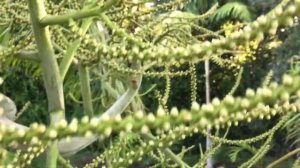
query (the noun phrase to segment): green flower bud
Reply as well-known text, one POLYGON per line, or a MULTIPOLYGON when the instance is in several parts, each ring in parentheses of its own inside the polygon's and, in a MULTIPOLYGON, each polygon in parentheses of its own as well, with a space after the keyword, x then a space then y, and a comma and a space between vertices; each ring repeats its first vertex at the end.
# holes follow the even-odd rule
POLYGON ((282 83, 286 86, 291 86, 293 83, 293 78, 292 77, 288 75, 284 75, 282 79, 282 83))
POLYGON ((247 89, 246 92, 246 97, 251 98, 254 96, 255 96, 255 94, 254 90, 251 89, 247 89))
POLYGON ((144 115, 144 114, 142 110, 139 110, 139 111, 135 113, 135 117, 138 119, 143 119, 144 115))
POLYGON ((249 108, 250 104, 249 100, 245 98, 241 100, 241 107, 245 109, 249 108))
POLYGON ((143 125, 141 129, 141 133, 146 134, 150 131, 149 130, 148 126, 144 125, 143 125))
POLYGON ((227 95, 224 99, 224 103, 228 104, 229 105, 233 105, 234 103, 234 99, 231 95, 227 95))
POLYGON ((280 99, 284 101, 288 101, 290 97, 289 93, 287 92, 283 92, 280 97, 280 99))
POLYGON ((171 116, 173 117, 177 117, 179 113, 177 108, 175 107, 173 107, 170 112, 171 116))
POLYGON ((49 138, 54 139, 56 138, 58 134, 57 131, 52 129, 53 130, 50 130, 48 134, 49 138))
POLYGON ((203 104, 201 107, 201 111, 202 109, 205 113, 206 112, 210 113, 214 111, 214 106, 213 108, 212 104, 203 104))
POLYGON ((265 25, 267 22, 267 17, 263 15, 261 16, 257 19, 257 22, 261 25, 265 25))
POLYGON ((154 122, 156 118, 155 117, 152 113, 149 113, 147 116, 147 120, 152 123, 153 122, 154 122))
POLYGON ((192 102, 192 105, 191 110, 194 111, 199 111, 200 109, 200 105, 196 102, 192 102))
POLYGON ((220 104, 220 100, 218 98, 214 98, 212 101, 212 105, 215 106, 219 106, 220 104))

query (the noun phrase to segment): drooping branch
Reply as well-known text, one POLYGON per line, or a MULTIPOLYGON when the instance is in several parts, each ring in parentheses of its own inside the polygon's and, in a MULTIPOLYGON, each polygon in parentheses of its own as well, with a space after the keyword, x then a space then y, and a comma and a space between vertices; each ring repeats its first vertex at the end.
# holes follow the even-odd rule
MULTIPOLYGON (((123 45, 112 45, 108 46, 104 45, 93 44, 93 38, 84 37, 89 46, 94 48, 100 52, 101 58, 106 56, 110 58, 112 56, 122 58, 128 58, 128 55, 130 55, 129 59, 131 60, 138 59, 145 62, 158 61, 158 63, 162 63, 164 61, 170 61, 174 60, 178 61, 183 60, 191 60, 197 62, 202 60, 209 55, 215 54, 222 50, 234 50, 237 45, 244 45, 250 41, 255 39, 259 41, 264 37, 264 34, 268 33, 273 36, 279 26, 291 26, 293 23, 293 17, 299 14, 300 2, 296 1, 294 3, 290 3, 288 6, 284 3, 282 3, 274 8, 274 9, 267 14, 259 17, 256 21, 247 25, 241 30, 234 32, 230 36, 218 39, 214 39, 210 42, 206 41, 206 42, 192 44, 192 45, 182 47, 182 46, 169 47, 159 46, 153 46, 146 43, 140 43, 138 38, 132 36, 128 39, 128 35, 124 29, 120 29, 116 30, 117 34, 124 37, 123 38, 132 42, 137 46, 150 47, 139 51, 135 49, 137 48, 127 50, 123 45)), ((100 59, 95 57, 94 59, 87 60, 91 62, 99 60, 100 59)), ((105 22, 105 18, 103 14, 102 18, 105 22)), ((72 32, 75 34, 77 32, 72 32)))
POLYGON ((3 145, 10 143, 10 138, 14 137, 15 142, 30 142, 33 137, 37 137, 42 141, 48 141, 57 139, 61 139, 72 136, 76 133, 77 136, 84 136, 88 132, 97 135, 107 137, 113 132, 130 131, 141 132, 152 129, 163 128, 166 124, 172 127, 186 124, 195 125, 197 129, 201 130, 228 126, 233 124, 237 125, 242 121, 246 121, 250 122, 254 119, 268 119, 277 114, 283 115, 287 113, 296 112, 300 107, 300 77, 293 77, 285 75, 283 78, 283 85, 279 85, 275 83, 272 84, 268 87, 258 88, 256 92, 250 89, 246 91, 246 96, 242 98, 238 97, 227 96, 223 101, 217 99, 213 99, 211 104, 204 104, 201 108, 199 104, 193 103, 191 110, 182 110, 179 112, 175 107, 170 111, 170 115, 165 115, 164 109, 159 109, 156 116, 149 114, 148 116, 138 115, 133 117, 129 116, 121 120, 117 117, 111 119, 108 117, 103 117, 100 119, 96 117, 90 120, 86 117, 82 119, 80 123, 75 119, 68 125, 65 120, 56 126, 51 126, 45 130, 43 124, 35 124, 36 126, 30 128, 23 134, 18 135, 16 132, 5 129, 0 130, 0 135, 4 135, 1 140, 3 145), (291 96, 297 97, 298 98, 292 102, 288 102, 291 96), (43 126, 43 130, 39 128, 43 126))

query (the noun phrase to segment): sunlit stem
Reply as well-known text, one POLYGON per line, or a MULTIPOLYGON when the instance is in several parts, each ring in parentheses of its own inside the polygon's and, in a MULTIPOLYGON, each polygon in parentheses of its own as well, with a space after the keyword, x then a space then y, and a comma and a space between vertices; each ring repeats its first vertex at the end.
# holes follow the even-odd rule
MULTIPOLYGON (((64 118, 64 98, 62 81, 60 76, 59 71, 58 65, 55 57, 53 48, 50 37, 49 28, 45 27, 40 24, 40 20, 47 15, 43 1, 39 0, 28 0, 29 7, 32 25, 37 45, 38 53, 42 70, 44 83, 46 91, 48 103, 48 109, 50 117, 51 124, 58 122, 64 118)), ((57 164, 58 149, 57 148, 57 142, 54 141, 50 146, 48 151, 47 160, 47 167, 55 168, 57 164)))

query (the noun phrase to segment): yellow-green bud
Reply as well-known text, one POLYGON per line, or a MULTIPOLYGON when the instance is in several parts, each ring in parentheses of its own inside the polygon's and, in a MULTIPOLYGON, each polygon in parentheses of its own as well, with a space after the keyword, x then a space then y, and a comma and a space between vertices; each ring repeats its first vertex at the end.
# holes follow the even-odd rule
POLYGON ((231 95, 227 95, 224 99, 224 103, 228 104, 229 105, 233 105, 234 103, 234 99, 231 95))
POLYGON ((245 98, 241 100, 241 107, 245 109, 247 109, 250 105, 250 101, 247 99, 245 98))
POLYGON ((214 98, 212 101, 212 105, 215 106, 219 106, 220 104, 220 100, 218 98, 214 98))
POLYGON ((292 77, 288 75, 284 75, 282 80, 283 84, 287 86, 291 86, 293 83, 293 78, 292 77))
POLYGON ((246 97, 251 98, 254 96, 255 96, 255 94, 254 90, 251 89, 247 89, 246 92, 246 97))
POLYGON ((171 116, 176 117, 177 117, 179 113, 177 108, 175 107, 173 107, 170 112, 171 116))
POLYGON ((200 105, 196 102, 192 102, 192 105, 191 110, 194 111, 199 111, 200 109, 200 105))

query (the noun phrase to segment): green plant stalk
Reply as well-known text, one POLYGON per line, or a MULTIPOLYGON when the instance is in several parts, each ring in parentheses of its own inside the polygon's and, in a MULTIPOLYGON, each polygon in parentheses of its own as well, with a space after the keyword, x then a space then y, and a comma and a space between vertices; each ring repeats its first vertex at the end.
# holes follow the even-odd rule
MULTIPOLYGON (((222 143, 216 141, 213 141, 212 145, 211 143, 211 147, 210 150, 206 150, 206 151, 203 155, 203 152, 201 152, 200 158, 198 163, 197 163, 192 167, 195 168, 201 168, 205 167, 205 163, 206 163, 208 158, 213 156, 217 150, 221 147, 222 143)), ((230 129, 230 127, 228 127, 223 137, 223 138, 227 138, 225 137, 227 136, 230 129)), ((211 135, 210 133, 209 135, 211 135)), ((201 148, 201 145, 200 146, 201 148)))
POLYGON ((91 92, 90 85, 89 69, 85 65, 79 64, 78 66, 80 82, 81 86, 81 90, 83 102, 83 106, 85 114, 92 118, 94 109, 93 108, 91 92))
POLYGON ((48 148, 47 154, 47 158, 46 162, 47 168, 56 168, 57 166, 57 158, 59 154, 59 152, 57 146, 57 140, 51 144, 48 148))
MULTIPOLYGON (((65 54, 61 63, 59 67, 60 71, 60 73, 62 80, 64 80, 68 70, 71 64, 77 50, 80 47, 81 41, 82 40, 78 39, 71 44, 70 45, 66 51, 66 54, 65 54)), ((83 32, 83 34, 85 34, 92 23, 92 19, 87 19, 83 21, 81 28, 83 32)))
POLYGON ((243 163, 243 164, 238 167, 241 168, 250 168, 254 166, 254 164, 255 164, 261 159, 262 159, 263 156, 266 155, 270 148, 270 144, 274 135, 274 133, 271 133, 267 139, 262 146, 258 149, 256 154, 247 161, 243 163))
POLYGON ((168 148, 164 148, 163 150, 162 148, 162 152, 167 156, 177 163, 180 167, 185 168, 189 168, 191 167, 187 164, 180 158, 176 155, 168 148))
POLYGON ((43 2, 38 0, 29 0, 29 6, 32 23, 33 28, 36 41, 38 50, 38 54, 40 59, 42 72, 43 72, 44 83, 46 90, 48 102, 48 110, 51 112, 64 110, 64 106, 63 87, 61 78, 60 78, 58 65, 55 57, 53 47, 51 43, 49 30, 48 27, 42 27, 39 23, 40 18, 46 15, 46 14, 43 2))
POLYGON ((58 157, 58 161, 62 167, 67 168, 73 168, 73 167, 69 162, 69 161, 64 159, 60 154, 58 157))
POLYGON ((243 67, 242 67, 239 72, 237 76, 236 81, 234 85, 227 95, 233 95, 236 91, 240 85, 240 84, 242 77, 244 69, 243 67))
MULTIPOLYGON (((43 73, 43 78, 47 96, 48 104, 48 110, 50 115, 50 119, 51 125, 65 118, 64 113, 64 107, 65 109, 64 101, 63 86, 59 71, 58 65, 55 57, 53 47, 51 43, 50 35, 48 27, 44 27, 40 24, 40 20, 47 15, 45 9, 43 1, 37 0, 28 0, 31 19, 33 29, 38 50, 38 54, 40 59, 41 68, 43 73)), ((57 147, 57 142, 53 142, 50 146, 48 151, 47 162, 47 167, 55 168, 57 163, 58 150, 57 147)))
POLYGON ((75 55, 76 50, 79 48, 80 44, 80 40, 79 39, 75 41, 67 48, 66 53, 63 58, 62 62, 61 62, 59 67, 60 71, 60 75, 62 79, 63 80, 64 80, 68 70, 70 66, 75 55))
POLYGON ((90 17, 97 16, 103 12, 108 9, 113 5, 119 1, 120 0, 110 0, 102 6, 93 8, 91 9, 84 9, 77 11, 71 12, 67 14, 63 15, 56 16, 52 16, 50 15, 46 16, 40 20, 41 25, 45 26, 50 25, 61 24, 66 23, 70 20, 75 20, 82 19, 90 17))

